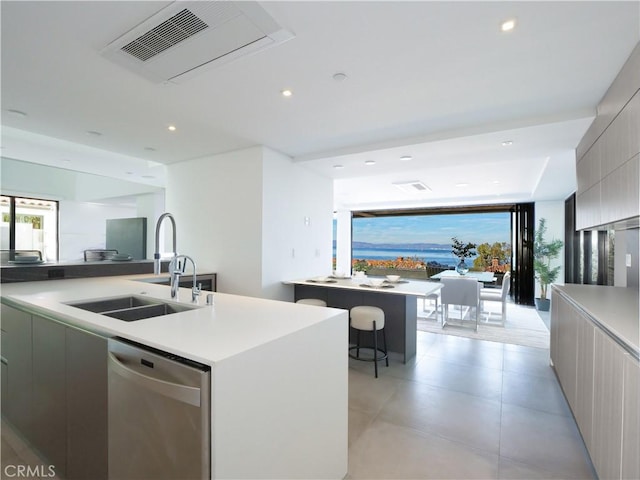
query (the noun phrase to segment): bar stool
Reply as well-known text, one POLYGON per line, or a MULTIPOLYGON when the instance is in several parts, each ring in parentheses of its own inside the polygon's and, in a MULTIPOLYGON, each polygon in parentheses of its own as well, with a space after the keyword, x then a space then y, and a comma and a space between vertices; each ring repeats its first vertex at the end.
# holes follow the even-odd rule
POLYGON ((318 306, 326 307, 328 305, 327 304, 324 300, 312 298, 307 298, 303 299, 300 299, 296 301, 296 303, 301 304, 313 305, 318 306))
POLYGON ((378 378, 378 361, 385 360, 387 368, 389 365, 388 356, 385 331, 384 332, 385 320, 384 311, 380 308, 372 306, 357 306, 350 309, 350 326, 357 331, 356 345, 349 348, 349 356, 357 360, 374 362, 375 377, 378 378), (361 331, 369 331, 373 333, 373 347, 362 347, 360 341, 360 335, 361 331), (360 358, 360 349, 373 350, 372 358, 360 358), (383 338, 383 349, 378 348, 378 331, 382 330, 383 338), (352 349, 357 351, 355 356, 351 353, 352 349))

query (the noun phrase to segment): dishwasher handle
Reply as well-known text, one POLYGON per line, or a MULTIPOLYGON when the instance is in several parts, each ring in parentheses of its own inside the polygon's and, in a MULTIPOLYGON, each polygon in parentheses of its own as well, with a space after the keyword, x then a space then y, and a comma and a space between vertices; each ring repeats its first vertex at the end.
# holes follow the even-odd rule
POLYGON ((113 353, 109 352, 108 362, 110 371, 136 384, 141 387, 155 392, 161 395, 198 407, 201 405, 201 389, 197 387, 191 387, 152 377, 144 374, 128 367, 121 363, 113 353))

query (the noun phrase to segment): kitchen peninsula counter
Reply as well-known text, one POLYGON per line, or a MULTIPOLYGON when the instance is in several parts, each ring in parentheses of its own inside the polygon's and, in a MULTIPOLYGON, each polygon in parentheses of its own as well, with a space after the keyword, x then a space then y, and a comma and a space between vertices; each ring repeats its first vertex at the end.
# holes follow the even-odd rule
MULTIPOLYGON (((294 299, 313 298, 324 300, 328 306, 348 310, 356 306, 365 305, 380 307, 385 312, 385 330, 388 350, 402 355, 405 364, 416 356, 417 344, 417 298, 425 298, 439 292, 443 285, 439 282, 416 280, 403 280, 393 283, 387 283, 379 287, 369 286, 367 277, 359 278, 331 278, 324 280, 318 280, 313 278, 283 282, 294 286, 294 299)), ((355 338, 351 338, 351 342, 355 344, 355 338)), ((351 336, 356 337, 352 330, 351 336)))
MULTIPOLYGON (((213 305, 206 305, 206 291, 200 296, 197 308, 179 313, 128 322, 72 307, 69 303, 134 295, 172 303, 169 287, 145 282, 149 274, 143 275, 11 283, 2 285, 2 315, 17 313, 18 320, 40 325, 49 321, 63 328, 94 333, 103 338, 120 337, 211 366, 211 438, 212 478, 315 478, 342 479, 347 473, 348 378, 347 331, 348 313, 342 310, 218 293, 213 294, 213 305)), ((192 306, 190 288, 180 288, 177 303, 192 306)), ((5 322, 3 318, 3 341, 12 341, 4 333, 5 322)), ((12 368, 11 360, 2 368, 12 368)))

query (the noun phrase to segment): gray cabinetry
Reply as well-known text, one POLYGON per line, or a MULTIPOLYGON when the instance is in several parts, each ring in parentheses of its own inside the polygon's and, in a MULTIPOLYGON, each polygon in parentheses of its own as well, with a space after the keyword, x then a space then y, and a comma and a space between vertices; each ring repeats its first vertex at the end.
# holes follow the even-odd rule
POLYGON ((30 314, 3 304, 2 309, 2 414, 56 469, 57 475, 70 479, 86 479, 99 480, 108 478, 107 425, 107 339, 53 320, 30 314))
POLYGON ((66 328, 66 381, 67 417, 67 479, 85 479, 90 478, 94 480, 106 479, 108 466, 107 433, 107 339, 97 335, 71 328, 66 328))
POLYGON ((35 446, 50 462, 56 466, 56 471, 64 476, 66 471, 66 411, 65 332, 65 326, 34 315, 32 319, 33 323, 33 393, 34 397, 33 408, 33 430, 32 441, 35 446))
POLYGON ((577 160, 576 226, 579 230, 613 225, 640 216, 640 99, 640 82, 637 73, 637 68, 640 63, 640 46, 636 48, 598 107, 598 115, 578 146, 576 154, 577 160))
POLYGON ((592 461, 599 477, 605 479, 616 479, 621 478, 620 464, 621 456, 622 419, 623 397, 623 361, 624 353, 616 343, 598 329, 595 333, 594 352, 594 389, 592 447, 591 455, 592 461))
POLYGON ((625 355, 624 362, 624 385, 625 391, 623 409, 624 415, 623 419, 622 452, 622 478, 627 479, 636 479, 640 478, 640 365, 638 361, 634 359, 629 355, 625 355))
POLYGON ((570 406, 598 476, 604 479, 640 479, 640 368, 640 362, 616 341, 582 309, 554 290, 552 294, 551 339, 551 358, 564 393, 570 406))
POLYGON ((594 341, 595 329, 592 323, 582 316, 578 321, 577 356, 576 389, 575 408, 573 408, 574 415, 586 446, 588 450, 592 450, 593 430, 593 407, 594 385, 594 341))
POLYGON ((32 422, 32 351, 31 346, 32 326, 31 315, 2 304, 1 309, 2 325, 1 323, 2 335, 1 339, 2 361, 2 415, 28 438, 31 434, 32 422))

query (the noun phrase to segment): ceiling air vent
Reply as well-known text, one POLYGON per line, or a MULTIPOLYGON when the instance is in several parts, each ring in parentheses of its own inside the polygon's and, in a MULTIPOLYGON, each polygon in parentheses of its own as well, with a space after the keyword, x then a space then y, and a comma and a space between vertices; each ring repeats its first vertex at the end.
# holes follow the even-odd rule
POLYGON ((396 182, 392 184, 404 192, 409 193, 423 193, 432 192, 431 188, 422 182, 417 180, 413 181, 396 182))
POLYGON ((151 17, 143 21, 107 46, 101 52, 103 56, 155 82, 168 82, 179 83, 201 72, 207 67, 213 67, 276 45, 293 38, 292 34, 280 26, 258 3, 250 1, 185 1, 179 0, 166 7, 151 17))

